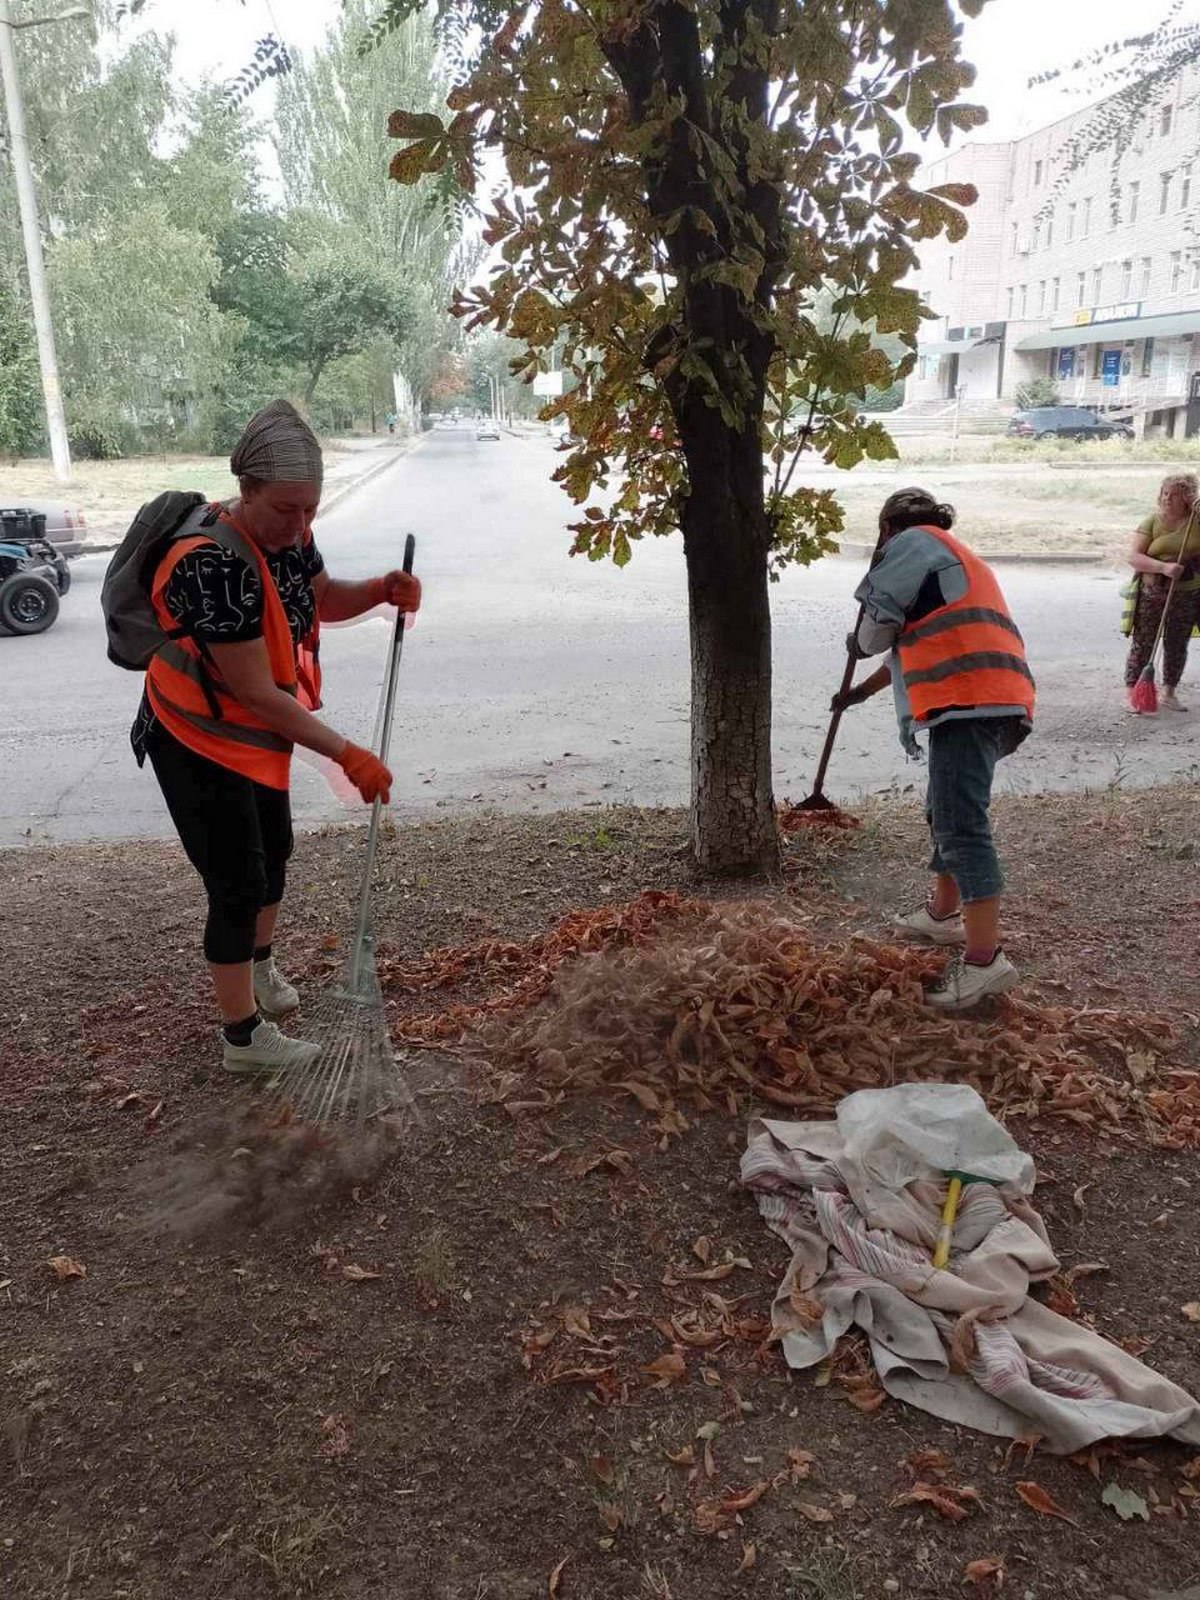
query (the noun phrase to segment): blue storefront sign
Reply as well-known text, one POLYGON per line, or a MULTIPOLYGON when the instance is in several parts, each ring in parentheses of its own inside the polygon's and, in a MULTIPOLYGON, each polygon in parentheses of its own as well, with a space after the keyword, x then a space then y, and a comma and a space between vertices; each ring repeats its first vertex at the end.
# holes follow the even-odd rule
POLYGON ((1107 350, 1103 352, 1102 379, 1103 385, 1107 387, 1118 387, 1120 382, 1122 354, 1120 350, 1107 350))
POLYGON ((1074 374, 1075 350, 1072 346, 1059 349, 1057 375, 1060 380, 1070 379, 1074 374))

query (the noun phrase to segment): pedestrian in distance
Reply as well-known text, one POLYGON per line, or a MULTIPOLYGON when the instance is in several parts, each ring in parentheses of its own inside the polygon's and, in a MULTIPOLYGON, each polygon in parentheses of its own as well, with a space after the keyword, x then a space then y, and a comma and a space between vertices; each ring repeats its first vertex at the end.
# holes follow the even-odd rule
POLYGON ((1131 639, 1125 670, 1127 708, 1134 714, 1154 714, 1152 707, 1139 707, 1134 691, 1161 638, 1164 691, 1159 702, 1164 709, 1185 711, 1177 692, 1186 666, 1190 636, 1200 622, 1200 511, 1196 506, 1200 485, 1194 473, 1172 473, 1160 485, 1156 511, 1142 521, 1134 534, 1128 559, 1135 576, 1125 592, 1126 606, 1123 629, 1131 639))
POLYGON ((861 624, 847 645, 860 659, 889 651, 888 662, 833 701, 833 710, 845 710, 892 686, 904 749, 917 756, 916 730, 928 732, 928 786, 926 811, 932 842, 933 887, 925 904, 893 919, 897 935, 956 950, 939 978, 925 990, 929 1005, 946 1012, 964 1011, 1017 985, 1020 975, 999 944, 1003 877, 992 835, 989 811, 996 763, 1017 748, 1031 730, 1036 691, 1019 633, 990 566, 951 534, 955 512, 922 489, 908 488, 889 496, 879 515, 879 546, 873 566, 855 594, 864 609, 861 624))
POLYGON ((385 602, 414 613, 420 604, 420 582, 401 570, 358 582, 330 577, 313 538, 312 523, 322 492, 322 455, 318 439, 293 406, 280 399, 250 420, 230 460, 240 493, 223 505, 171 493, 143 508, 108 570, 104 602, 112 660, 145 667, 145 692, 130 736, 139 766, 149 759, 187 857, 204 882, 208 904, 203 944, 221 1017, 224 1067, 235 1074, 273 1073, 303 1066, 319 1052, 316 1045, 282 1032, 276 1020, 298 1009, 300 995, 274 959, 275 932, 293 840, 289 795, 291 753, 298 744, 338 763, 366 802, 389 798, 392 774, 373 753, 354 744, 320 719, 319 625, 353 618, 385 602), (145 615, 150 642, 140 663, 129 645, 136 633, 136 600, 119 590, 120 572, 137 572, 139 559, 152 612, 145 615), (183 500, 189 509, 178 526, 161 530, 162 504, 183 500))

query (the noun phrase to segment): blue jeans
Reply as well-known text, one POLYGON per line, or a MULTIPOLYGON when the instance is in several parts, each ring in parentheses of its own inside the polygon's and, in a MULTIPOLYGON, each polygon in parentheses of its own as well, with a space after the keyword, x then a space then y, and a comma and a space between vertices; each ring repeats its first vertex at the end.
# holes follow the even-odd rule
POLYGON ((992 838, 989 811, 996 761, 1015 750, 1029 730, 1018 716, 956 718, 938 723, 930 729, 926 815, 934 845, 929 869, 952 877, 964 903, 992 898, 1003 890, 1004 880, 992 838))

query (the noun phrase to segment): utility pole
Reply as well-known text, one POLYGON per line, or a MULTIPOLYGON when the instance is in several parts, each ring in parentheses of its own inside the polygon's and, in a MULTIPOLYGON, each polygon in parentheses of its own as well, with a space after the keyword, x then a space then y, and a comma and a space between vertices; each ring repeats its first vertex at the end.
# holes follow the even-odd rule
POLYGON ((0 65, 12 161, 25 250, 28 279, 36 333, 47 426, 55 477, 60 483, 70 480, 71 462, 58 371, 34 183, 14 41, 16 29, 90 16, 88 9, 79 5, 57 15, 17 22, 11 17, 10 0, 0 0, 0 65))

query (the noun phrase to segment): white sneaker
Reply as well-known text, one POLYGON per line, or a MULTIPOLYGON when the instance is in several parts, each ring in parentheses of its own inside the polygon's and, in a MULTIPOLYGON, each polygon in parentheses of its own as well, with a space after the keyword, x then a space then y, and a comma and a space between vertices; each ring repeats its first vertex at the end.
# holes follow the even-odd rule
POLYGON ((262 1020, 254 1027, 249 1045, 232 1045, 222 1034, 224 1068, 231 1073, 253 1075, 282 1072, 307 1066, 320 1054, 320 1046, 284 1034, 272 1020, 262 1020))
POLYGON ((253 982, 255 1002, 260 1011, 271 1017, 279 1017, 296 1010, 300 1002, 298 991, 284 978, 273 957, 253 962, 253 982))
POLYGON ((928 1004, 944 1012, 958 1012, 970 1009, 988 997, 1005 993, 1019 984, 1021 975, 1002 950, 998 950, 987 966, 967 963, 961 954, 953 957, 939 979, 926 989, 924 998, 928 1004))
POLYGON ((965 944, 966 936, 961 912, 942 918, 934 918, 927 903, 917 909, 894 916, 892 924, 893 930, 901 937, 919 940, 941 946, 961 946, 965 944))

